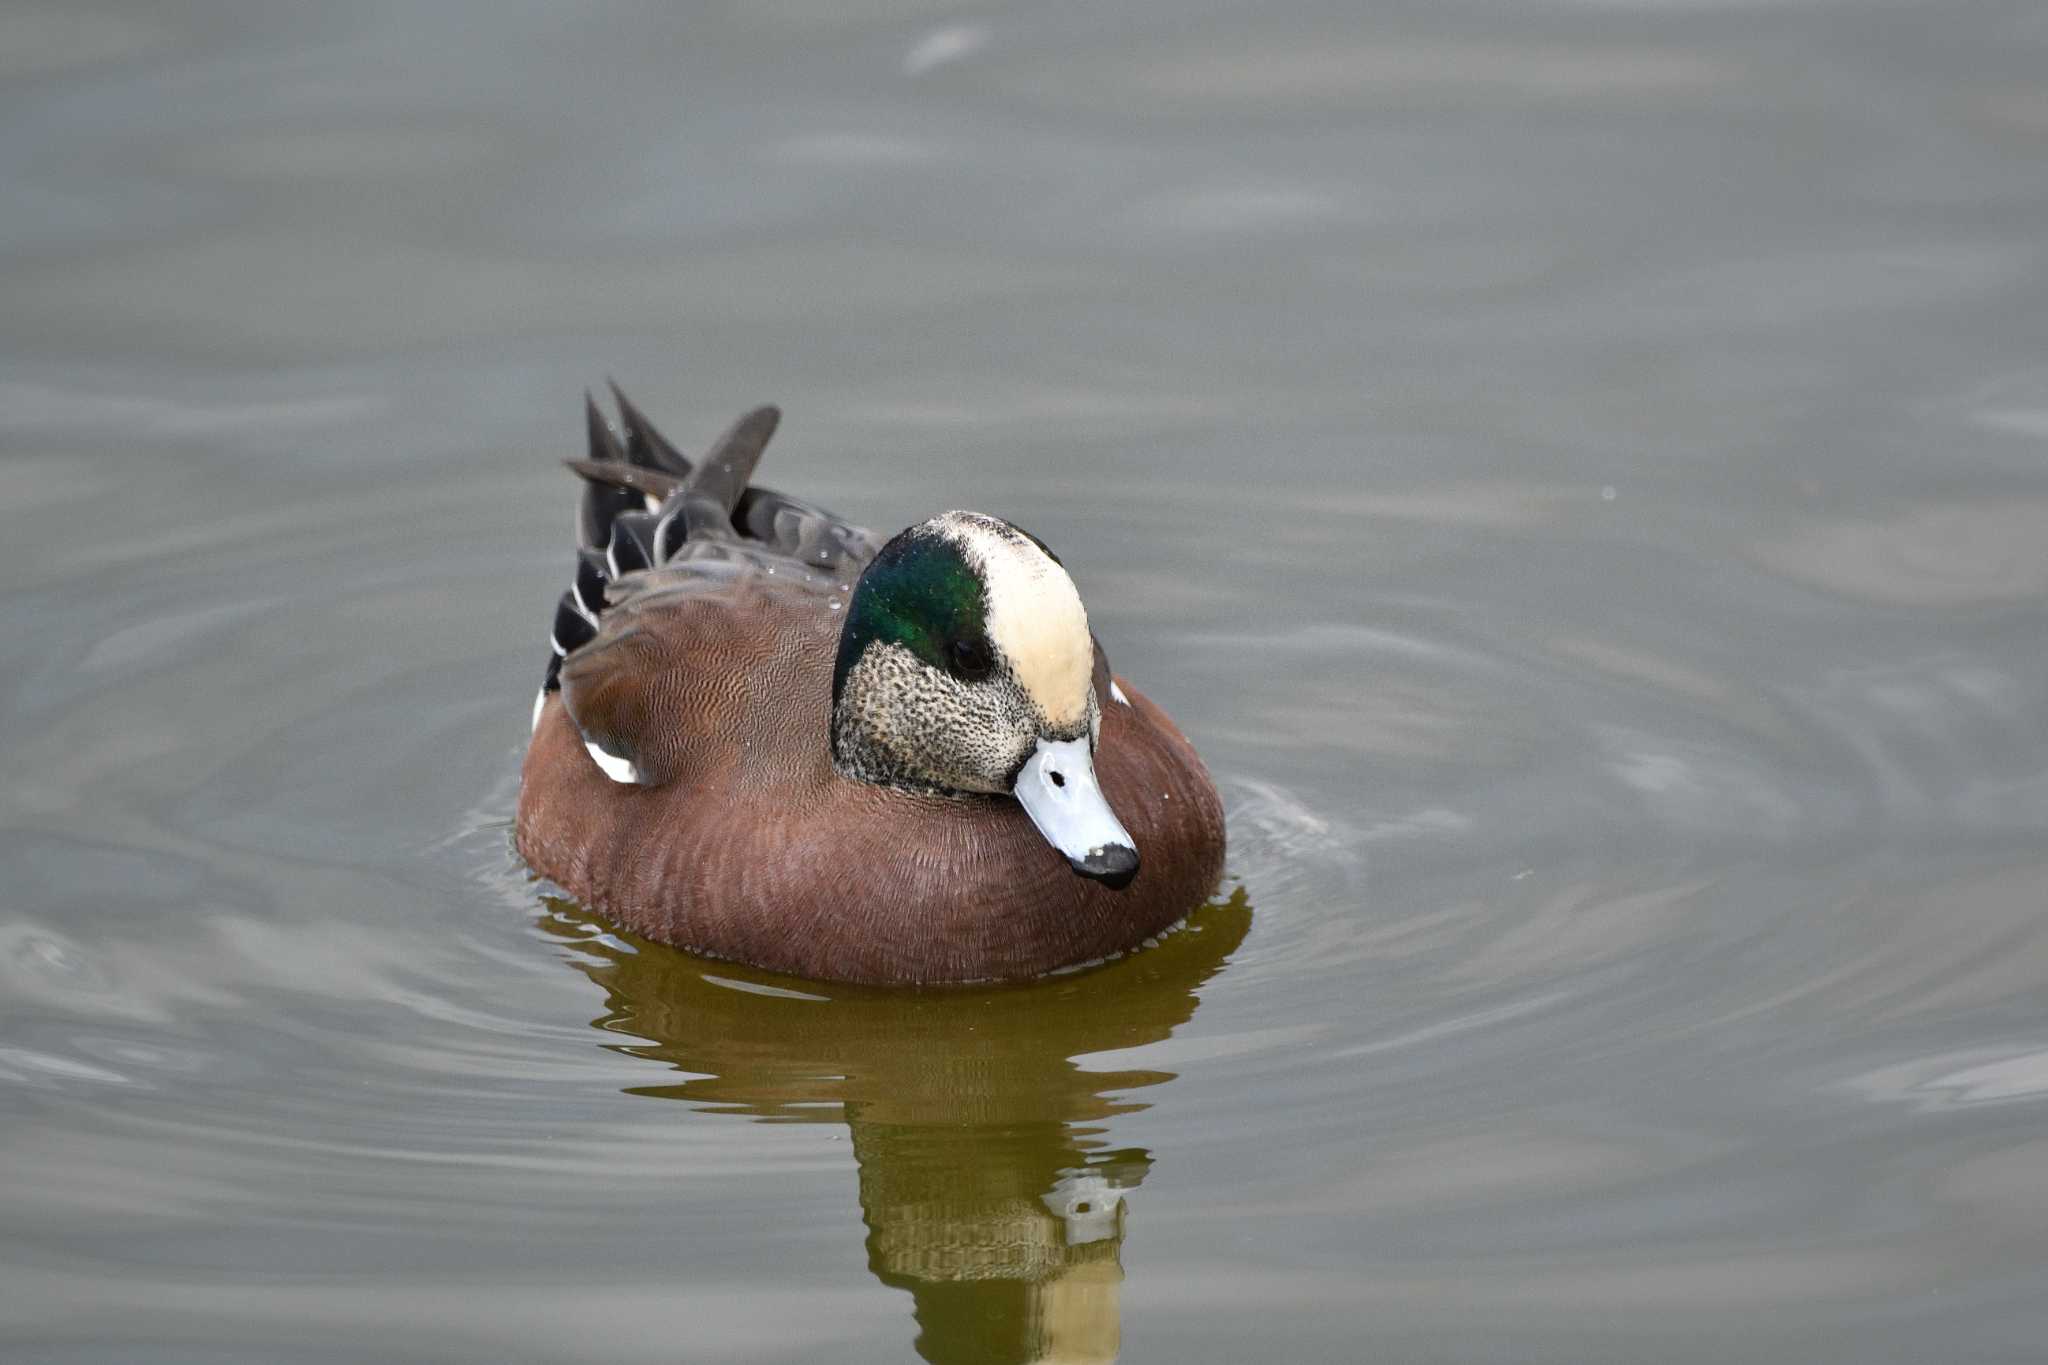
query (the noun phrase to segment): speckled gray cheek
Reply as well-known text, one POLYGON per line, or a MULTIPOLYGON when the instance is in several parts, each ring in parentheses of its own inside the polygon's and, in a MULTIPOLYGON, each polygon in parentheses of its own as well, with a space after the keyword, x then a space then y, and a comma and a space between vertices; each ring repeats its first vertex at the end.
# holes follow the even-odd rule
POLYGON ((971 684, 929 667, 901 646, 880 643, 869 646, 851 671, 834 716, 833 748, 839 770, 860 780, 927 790, 1001 792, 1033 740, 1035 718, 1027 700, 1012 681, 1002 676, 971 684))

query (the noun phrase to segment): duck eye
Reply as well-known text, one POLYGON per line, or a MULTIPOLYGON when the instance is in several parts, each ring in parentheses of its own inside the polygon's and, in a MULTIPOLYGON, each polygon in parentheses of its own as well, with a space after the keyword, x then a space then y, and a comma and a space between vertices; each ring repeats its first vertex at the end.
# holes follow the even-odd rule
POLYGON ((958 676, 970 680, 983 680, 992 672, 993 660, 989 646, 985 640, 971 637, 953 639, 948 646, 948 657, 953 670, 958 676))

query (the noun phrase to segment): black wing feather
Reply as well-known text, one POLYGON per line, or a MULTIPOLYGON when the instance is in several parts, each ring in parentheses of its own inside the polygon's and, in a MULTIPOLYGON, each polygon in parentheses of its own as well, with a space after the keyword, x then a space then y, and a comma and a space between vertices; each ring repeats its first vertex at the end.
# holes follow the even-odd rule
POLYGON ((880 548, 880 539, 818 506, 749 483, 781 415, 772 405, 745 413, 694 465, 613 385, 624 441, 586 393, 587 459, 564 461, 584 482, 579 518, 579 546, 573 587, 558 600, 543 691, 559 690, 563 659, 603 631, 602 614, 619 599, 618 581, 633 576, 630 596, 639 601, 649 592, 690 591, 691 586, 793 561, 810 571, 798 581, 849 582, 880 548))

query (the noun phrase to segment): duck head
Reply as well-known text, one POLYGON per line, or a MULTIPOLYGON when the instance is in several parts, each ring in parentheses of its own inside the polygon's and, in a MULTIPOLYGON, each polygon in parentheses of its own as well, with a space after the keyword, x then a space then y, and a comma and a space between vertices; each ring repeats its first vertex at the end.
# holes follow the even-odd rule
POLYGON ((1082 601, 1063 566, 1036 538, 1001 519, 955 510, 901 532, 874 557, 854 590, 841 636, 833 683, 832 746, 838 771, 857 780, 930 792, 1008 794, 1020 802, 1038 830, 1077 873, 1122 888, 1139 868, 1134 842, 1101 793, 1093 764, 1102 703, 1096 689, 1097 654, 1082 601))

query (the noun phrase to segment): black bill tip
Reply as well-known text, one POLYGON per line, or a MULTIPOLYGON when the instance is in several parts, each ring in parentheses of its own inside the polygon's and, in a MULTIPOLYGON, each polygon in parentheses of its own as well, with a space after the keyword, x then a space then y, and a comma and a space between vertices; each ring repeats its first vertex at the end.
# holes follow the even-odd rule
POLYGON ((1112 889, 1121 890, 1130 884, 1139 870, 1139 856, 1134 848, 1120 844, 1108 844, 1090 850, 1085 857, 1068 859, 1075 873, 1101 882, 1112 889))

